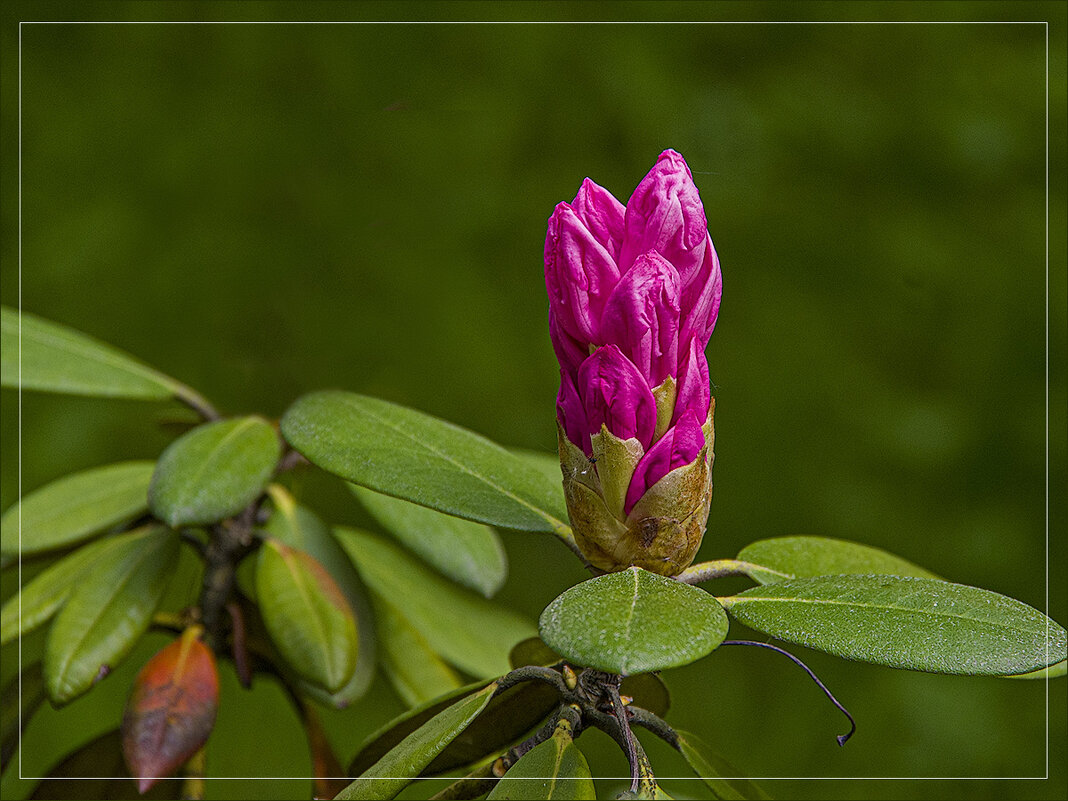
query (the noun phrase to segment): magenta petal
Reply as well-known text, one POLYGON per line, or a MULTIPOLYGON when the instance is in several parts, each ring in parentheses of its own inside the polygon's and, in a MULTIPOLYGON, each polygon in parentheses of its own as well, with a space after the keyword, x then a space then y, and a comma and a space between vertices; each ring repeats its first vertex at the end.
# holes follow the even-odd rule
POLYGON ((577 386, 586 416, 587 434, 600 433, 602 424, 606 425, 609 431, 620 439, 637 438, 644 448, 649 446, 655 429, 656 405, 651 391, 635 365, 615 345, 608 345, 600 348, 584 361, 579 370, 577 386))
POLYGON ((708 367, 706 357, 698 339, 692 337, 680 358, 678 374, 677 392, 673 417, 673 423, 678 421, 687 410, 692 411, 699 421, 706 420, 711 400, 708 367))
POLYGON ((573 380, 563 368, 560 372, 561 382, 557 399, 557 418, 567 437, 574 445, 582 448, 587 455, 591 454, 589 434, 586 432, 587 426, 585 413, 573 380))
POLYGON ((691 463, 696 459, 704 444, 704 436, 701 426, 692 410, 687 410, 673 428, 669 429, 645 454, 637 465, 629 486, 624 506, 624 513, 629 515, 634 506, 647 490, 672 470, 691 463))
POLYGON ((601 323, 601 333, 605 342, 618 345, 642 373, 650 387, 656 387, 668 376, 674 376, 677 370, 680 315, 680 297, 679 276, 673 265, 656 253, 648 253, 639 257, 622 277, 606 303, 601 323))
POLYGON ((709 236, 705 253, 705 257, 699 270, 690 285, 683 288, 681 300, 682 318, 680 326, 680 341, 685 342, 691 337, 696 337, 704 348, 707 344, 717 321, 722 292, 722 277, 718 256, 709 236))
POLYGON ((624 270, 641 254, 654 249, 671 262, 678 270, 683 288, 688 286, 703 261, 707 235, 707 222, 699 194, 683 156, 672 150, 666 150, 660 156, 656 164, 639 184, 626 205, 624 242, 619 259, 620 268, 624 270))
POLYGON ((577 375, 581 363, 589 356, 588 348, 569 334, 561 329, 554 312, 550 307, 549 318, 549 325, 550 339, 556 356, 561 368, 567 372, 574 379, 577 375))
POLYGON ((611 193, 588 178, 585 178, 572 204, 575 213, 594 237, 614 259, 618 258, 624 234, 624 218, 625 208, 611 193))
POLYGON ((599 322, 604 304, 619 278, 619 273, 615 260, 584 224, 569 204, 559 203, 549 220, 544 252, 546 285, 551 305, 561 328, 580 341, 594 342, 599 340, 599 322))

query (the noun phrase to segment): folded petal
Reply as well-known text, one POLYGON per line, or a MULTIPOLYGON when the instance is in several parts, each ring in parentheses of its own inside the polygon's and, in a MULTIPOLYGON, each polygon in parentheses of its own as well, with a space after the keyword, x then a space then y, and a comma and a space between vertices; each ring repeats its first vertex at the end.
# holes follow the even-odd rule
POLYGON ((614 259, 618 258, 624 232, 624 218, 625 208, 611 193, 588 178, 585 178, 577 195, 571 205, 577 216, 596 239, 614 259))
POLYGON ((705 442, 700 423, 692 410, 686 410, 673 428, 672 428, 646 452, 637 466, 628 489, 624 506, 624 513, 628 515, 635 505, 647 491, 672 470, 691 463, 696 459, 705 442))
POLYGON ((582 448, 587 455, 591 455, 590 436, 587 432, 587 424, 584 410, 573 380, 565 370, 561 369, 560 374, 560 386, 557 399, 557 418, 567 438, 575 445, 582 448))
POLYGON ((707 222, 699 194, 689 169, 683 157, 673 150, 666 150, 660 156, 656 164, 639 184, 626 205, 624 241, 619 260, 620 269, 624 270, 641 254, 654 249, 671 262, 678 270, 683 288, 689 286, 704 257, 707 237, 707 222))
POLYGON ((690 337, 695 337, 700 341, 702 349, 707 345, 717 320, 722 292, 722 276, 718 257, 709 235, 702 263, 690 284, 683 287, 681 301, 680 342, 686 342, 690 337))
POLYGON ((544 252, 546 285, 551 306, 562 329, 584 343, 599 341, 599 322, 605 302, 619 279, 619 272, 613 257, 586 226, 569 204, 559 203, 549 220, 544 252))
POLYGON ((659 386, 668 375, 674 377, 677 369, 680 316, 680 295, 679 276, 673 265, 655 252, 640 255, 621 278, 606 303, 601 321, 601 334, 605 342, 617 345, 639 369, 650 387, 659 386))
POLYGON ((573 381, 577 376, 578 370, 581 364, 589 355, 589 349, 561 328, 553 310, 550 307, 549 318, 549 329, 551 342, 560 367, 568 373, 573 381))
POLYGON ((607 345, 596 350, 580 367, 577 387, 584 409, 588 435, 600 432, 603 423, 618 439, 637 438, 645 449, 649 446, 655 429, 656 407, 652 393, 641 374, 632 362, 615 345, 607 345))
POLYGON ((707 419, 711 398, 707 360, 702 346, 697 338, 691 338, 680 358, 675 405, 673 416, 673 423, 677 423, 686 411, 692 411, 700 422, 707 419))

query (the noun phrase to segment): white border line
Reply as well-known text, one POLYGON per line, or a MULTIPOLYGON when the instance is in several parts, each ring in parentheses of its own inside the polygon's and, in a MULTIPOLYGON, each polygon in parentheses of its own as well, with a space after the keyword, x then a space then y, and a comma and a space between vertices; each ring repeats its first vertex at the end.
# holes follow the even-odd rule
MULTIPOLYGON (((213 20, 197 21, 177 20, 155 21, 131 20, 19 20, 18 25, 18 497, 22 498, 22 25, 755 25, 1040 25, 1046 28, 1046 381, 1046 626, 1049 631, 1050 589, 1050 22, 1041 20, 795 20, 788 21, 694 20, 418 20, 213 20)), ((1045 781, 1050 779, 1050 676, 1046 675, 1046 774, 1039 776, 715 776, 722 781, 740 780, 764 782, 792 781, 815 782, 942 782, 1045 781)), ((130 776, 22 776, 22 635, 18 634, 18 700, 19 706, 18 781, 127 781, 130 776)), ((204 776, 204 782, 313 782, 317 780, 351 781, 351 776, 204 776)), ((416 781, 440 781, 438 776, 379 776, 378 780, 405 779, 416 781)), ((657 781, 699 782, 704 780, 691 776, 657 776, 657 781)), ((593 776, 598 781, 631 781, 628 776, 593 776)), ((18 565, 18 584, 22 586, 22 554, 19 546, 18 565)), ((21 547, 22 523, 20 505, 18 518, 19 542, 21 547)), ((22 599, 19 595, 19 620, 22 615, 22 599)))

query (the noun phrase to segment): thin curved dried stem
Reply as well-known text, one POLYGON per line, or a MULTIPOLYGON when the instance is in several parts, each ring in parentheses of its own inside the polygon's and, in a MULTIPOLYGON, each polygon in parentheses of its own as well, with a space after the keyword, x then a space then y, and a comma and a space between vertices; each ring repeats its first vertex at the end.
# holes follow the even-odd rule
POLYGON ((765 642, 741 640, 726 640, 720 645, 738 645, 753 646, 768 649, 785 656, 805 671, 837 709, 845 715, 851 724, 850 730, 846 734, 835 736, 839 746, 843 746, 852 737, 856 730, 856 722, 849 712, 835 697, 814 672, 800 659, 782 648, 765 642))

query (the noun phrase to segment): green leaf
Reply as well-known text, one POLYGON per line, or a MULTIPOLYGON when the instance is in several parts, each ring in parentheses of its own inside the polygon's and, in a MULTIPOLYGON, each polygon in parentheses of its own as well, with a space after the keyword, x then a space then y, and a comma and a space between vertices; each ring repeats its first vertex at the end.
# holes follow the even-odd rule
POLYGON ((336 796, 335 799, 358 799, 365 801, 393 798, 429 765, 487 706, 496 687, 494 682, 482 689, 449 706, 409 735, 336 796))
POLYGON ((732 597, 720 599, 731 615, 751 628, 781 639, 846 658, 897 668, 940 673, 972 675, 997 675, 1026 673, 1066 659, 1066 631, 1043 614, 1019 601, 982 589, 927 578, 853 575, 793 579, 748 590, 732 597))
POLYGON ((66 476, 37 489, 9 508, 0 521, 0 549, 4 552, 29 554, 69 545, 136 517, 148 509, 147 492, 154 468, 152 461, 131 461, 90 469, 66 476))
MULTIPOLYGON (((519 448, 508 448, 511 453, 545 476, 551 484, 560 488, 561 498, 563 493, 562 484, 562 474, 559 454, 556 450, 551 453, 519 448)), ((562 499, 561 504, 566 503, 562 499)))
POLYGON ((213 523, 241 511, 262 492, 274 470, 280 455, 281 444, 271 425, 260 417, 246 417, 201 425, 176 440, 161 454, 148 494, 150 508, 155 515, 173 527, 213 523))
POLYGON ((333 536, 330 530, 314 512, 299 504, 287 490, 279 485, 271 484, 267 490, 274 510, 265 526, 267 533, 284 544, 307 553, 320 563, 336 582, 348 601, 355 618, 357 631, 357 663, 350 680, 335 693, 329 693, 319 686, 299 680, 301 691, 330 706, 343 709, 366 693, 374 676, 376 663, 376 650, 374 616, 369 599, 352 564, 333 536))
POLYGON ((937 575, 902 558, 874 547, 842 540, 820 537, 795 536, 760 540, 745 547, 738 555, 738 559, 752 564, 757 568, 749 571, 750 576, 762 584, 774 583, 785 579, 840 574, 871 574, 908 576, 938 579, 937 575))
POLYGON ((26 634, 49 620, 63 605, 85 575, 89 573, 98 559, 107 562, 111 551, 126 548, 125 541, 120 537, 111 537, 87 544, 64 556, 32 579, 18 593, 7 600, 0 611, 0 644, 5 644, 21 634, 26 634))
POLYGON ((164 593, 178 558, 178 538, 176 533, 159 526, 150 527, 112 538, 114 546, 94 561, 92 570, 85 573, 58 614, 48 633, 43 662, 46 682, 50 698, 57 705, 66 703, 84 692, 117 665, 147 628, 158 603, 164 593))
POLYGON ((538 637, 531 637, 516 644, 509 653, 509 664, 513 669, 526 666, 556 667, 565 662, 564 658, 551 649, 538 637))
POLYGON ((354 615, 343 593, 323 566, 311 556, 274 540, 269 540, 261 547, 257 562, 255 579, 257 599, 264 622, 273 641, 288 664, 305 679, 335 693, 349 681, 356 666, 358 641, 354 615))
POLYGON ((487 597, 492 597, 504 582, 507 574, 507 559, 502 545, 496 533, 491 528, 350 484, 349 487, 372 516, 409 550, 450 579, 487 597))
MULTIPOLYGON (((668 688, 656 673, 642 673, 625 677, 620 688, 620 694, 633 698, 633 704, 652 712, 660 717, 664 717, 670 708, 670 694, 668 688)), ((557 667, 565 662, 564 658, 551 649, 537 636, 518 643, 509 654, 509 662, 513 669, 530 665, 546 667, 557 667)))
POLYGON ((1018 679, 1035 679, 1058 678, 1064 676, 1068 673, 1068 661, 1063 660, 1051 666, 1026 673, 1013 675, 1006 675, 1005 678, 1018 679))
POLYGON ((584 799, 596 799, 595 788, 586 758, 574 743, 569 731, 563 727, 559 727, 552 737, 536 746, 515 763, 487 796, 487 801, 499 800, 521 801, 543 799, 551 800, 584 799))
POLYGON ((723 641, 729 627, 726 615, 716 599, 699 589, 632 566, 626 570, 588 580, 566 591, 547 606, 540 618, 539 629, 545 643, 575 664, 624 675, 651 671, 688 664, 708 654, 723 641))
POLYGON ((426 640, 432 649, 451 663, 472 676, 490 678, 508 671, 507 653, 515 643, 534 634, 535 630, 528 620, 452 583, 413 558, 392 542, 360 530, 345 528, 334 528, 335 535, 372 591, 390 602, 426 640))
MULTIPOLYGON (((559 706, 560 700, 554 688, 544 683, 531 681, 517 684, 494 696, 479 717, 450 743, 423 771, 423 775, 436 775, 469 765, 489 755, 500 751, 525 737, 531 730, 545 720, 551 712, 559 706)), ((349 767, 349 775, 360 775, 406 737, 436 715, 457 701, 483 689, 488 683, 477 682, 446 694, 400 716, 370 736, 357 753, 349 767)))
POLYGON ((769 797, 759 786, 748 780, 739 778, 722 778, 726 777, 738 777, 740 773, 716 753, 697 736, 676 728, 677 740, 676 746, 693 770, 712 791, 716 797, 725 801, 742 801, 748 799, 768 799, 769 797))
POLYGON ((7 388, 21 385, 23 389, 90 396, 162 400, 173 396, 204 405, 203 399, 192 389, 146 365, 122 351, 70 328, 48 321, 26 312, 21 313, 21 360, 19 311, 8 307, 0 307, 0 353, 2 360, 0 383, 7 388))
POLYGON ((374 597, 375 617, 379 641, 379 659, 383 672, 405 704, 411 707, 417 706, 461 687, 463 683, 457 674, 430 647, 426 640, 391 603, 380 597, 374 597))
POLYGON ((562 491, 538 470, 482 436, 426 414, 374 398, 340 391, 325 391, 301 397, 285 414, 280 427, 287 441, 314 464, 353 483, 459 517, 505 528, 570 535, 562 491))

